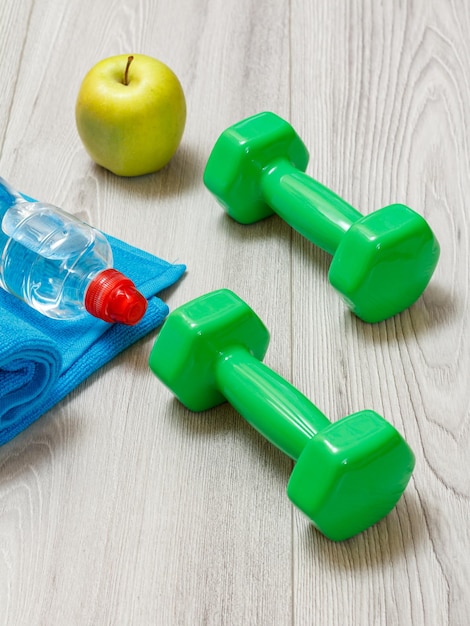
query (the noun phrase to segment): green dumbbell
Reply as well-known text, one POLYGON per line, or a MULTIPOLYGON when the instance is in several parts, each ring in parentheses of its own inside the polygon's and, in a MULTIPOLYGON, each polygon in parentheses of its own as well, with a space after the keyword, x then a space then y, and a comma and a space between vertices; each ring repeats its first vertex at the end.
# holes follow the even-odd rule
POLYGON ((302 394, 284 379, 262 363, 269 341, 269 333, 261 320, 248 305, 231 291, 223 289, 202 296, 174 310, 166 320, 156 340, 149 359, 150 368, 187 408, 193 411, 207 410, 227 400, 258 431, 296 462, 287 487, 288 497, 313 523, 325 535, 335 541, 344 540, 368 528, 390 512, 401 496, 411 476, 414 465, 414 456, 408 445, 394 427, 372 410, 364 410, 332 423, 302 394))
POLYGON ((406 309, 420 297, 430 280, 439 259, 439 244, 425 219, 409 208, 400 204, 390 205, 366 216, 362 215, 333 192, 304 173, 308 162, 308 150, 290 124, 273 113, 264 112, 237 123, 223 132, 212 150, 204 172, 204 182, 232 218, 243 224, 250 224, 276 213, 306 238, 334 256, 329 271, 329 281, 340 294, 347 305, 358 317, 367 322, 379 322, 406 309))

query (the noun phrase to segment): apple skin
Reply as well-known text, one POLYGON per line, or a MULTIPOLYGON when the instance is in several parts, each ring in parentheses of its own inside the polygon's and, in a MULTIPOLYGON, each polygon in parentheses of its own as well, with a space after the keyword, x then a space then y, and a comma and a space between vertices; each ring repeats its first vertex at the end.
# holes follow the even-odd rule
POLYGON ((138 176, 158 171, 168 163, 180 144, 186 121, 186 104, 183 89, 177 77, 167 65, 152 57, 140 54, 121 54, 101 60, 87 73, 79 89, 75 111, 77 130, 85 148, 92 159, 101 166, 120 176, 138 176), (130 56, 134 57, 129 64, 126 85, 125 80, 126 67, 130 56))

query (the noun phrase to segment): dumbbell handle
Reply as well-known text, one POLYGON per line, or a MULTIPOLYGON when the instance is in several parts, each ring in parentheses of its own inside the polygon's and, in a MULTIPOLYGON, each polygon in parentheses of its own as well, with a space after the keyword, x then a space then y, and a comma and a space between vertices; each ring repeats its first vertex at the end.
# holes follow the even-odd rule
POLYGON ((329 189, 306 174, 296 169, 285 158, 274 161, 264 172, 261 181, 261 186, 264 199, 271 209, 292 227, 314 244, 333 255, 345 233, 354 222, 364 216, 329 189))
POLYGON ((291 458, 297 460, 308 442, 321 430, 330 425, 330 421, 299 391, 284 379, 253 356, 244 347, 235 347, 219 356, 216 367, 216 377, 218 389, 232 406, 262 435, 291 458))

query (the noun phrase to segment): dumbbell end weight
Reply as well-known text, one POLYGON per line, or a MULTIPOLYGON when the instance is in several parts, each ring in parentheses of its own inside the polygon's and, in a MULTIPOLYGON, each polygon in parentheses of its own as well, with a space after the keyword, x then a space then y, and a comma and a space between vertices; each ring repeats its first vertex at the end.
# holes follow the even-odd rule
POLYGON ((329 271, 329 281, 338 292, 351 311, 364 321, 371 323, 380 322, 403 311, 415 303, 425 290, 435 270, 440 254, 439 244, 426 220, 407 206, 395 203, 363 217, 352 225, 345 234, 333 258, 329 271))
POLYGON ((188 409, 197 412, 210 409, 226 401, 218 386, 216 378, 216 364, 224 347, 235 345, 243 348, 257 360, 263 360, 269 344, 269 332, 257 315, 235 294, 229 290, 221 289, 201 296, 175 309, 168 317, 157 338, 149 358, 149 365, 154 374, 161 380, 188 409))
POLYGON ((305 145, 290 124, 272 112, 263 112, 241 121, 228 128, 220 135, 211 152, 203 174, 203 181, 208 190, 213 194, 230 217, 242 224, 252 224, 273 214, 274 210, 269 205, 263 196, 260 187, 265 168, 274 161, 280 159, 296 170, 305 171, 310 156, 305 145))
POLYGON ((394 507, 403 493, 411 477, 415 463, 415 457, 409 446, 394 427, 373 411, 365 410, 333 423, 310 440, 294 467, 287 488, 289 498, 325 536, 334 541, 345 540, 365 530, 386 516, 394 507))

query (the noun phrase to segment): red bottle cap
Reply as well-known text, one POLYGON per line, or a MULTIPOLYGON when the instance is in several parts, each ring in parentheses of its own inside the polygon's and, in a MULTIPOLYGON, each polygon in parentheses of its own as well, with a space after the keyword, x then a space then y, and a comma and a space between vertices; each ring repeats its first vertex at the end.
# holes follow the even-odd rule
POLYGON ((114 269, 109 269, 101 272, 94 278, 88 287, 85 297, 85 308, 90 314, 107 322, 134 325, 141 320, 147 308, 147 300, 136 288, 133 282, 123 274, 114 269))

